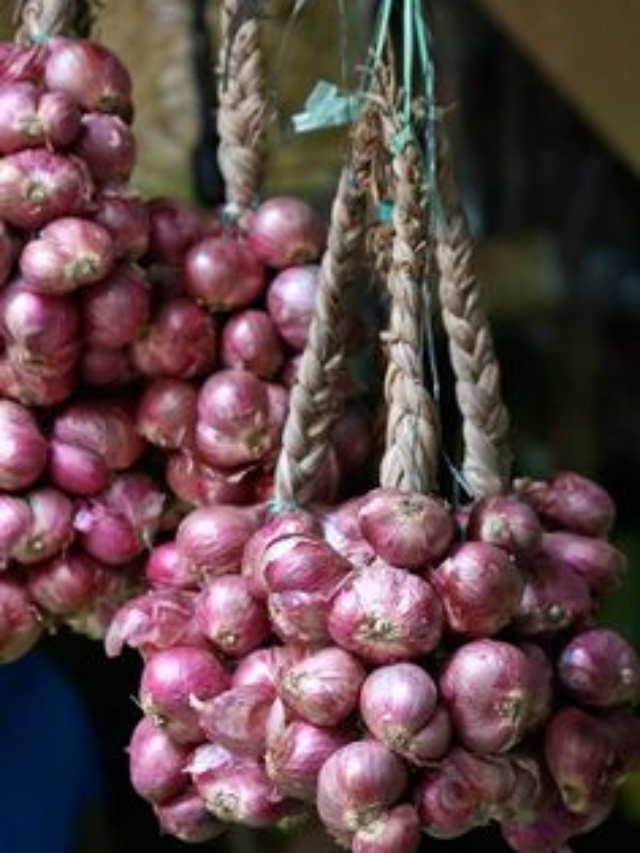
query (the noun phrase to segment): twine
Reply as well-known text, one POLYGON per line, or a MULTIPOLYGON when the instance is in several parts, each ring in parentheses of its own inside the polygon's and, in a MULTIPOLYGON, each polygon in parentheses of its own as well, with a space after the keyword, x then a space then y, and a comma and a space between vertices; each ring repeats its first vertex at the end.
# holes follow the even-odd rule
POLYGON ((56 35, 74 35, 87 36, 95 19, 95 6, 102 3, 89 0, 18 0, 15 4, 14 20, 16 25, 15 41, 20 45, 41 44, 56 35))

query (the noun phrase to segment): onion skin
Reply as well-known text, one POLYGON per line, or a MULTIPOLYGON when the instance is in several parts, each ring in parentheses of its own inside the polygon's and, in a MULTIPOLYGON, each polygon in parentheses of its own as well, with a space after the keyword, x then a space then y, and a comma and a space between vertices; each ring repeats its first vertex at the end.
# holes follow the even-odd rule
POLYGON ((578 575, 568 571, 560 565, 540 557, 526 567, 524 574, 525 584, 519 608, 513 620, 514 629, 522 636, 550 636, 569 627, 579 625, 588 620, 592 612, 592 600, 587 586, 578 575))
POLYGON ((71 551, 45 562, 32 566, 29 571, 27 581, 28 591, 34 603, 49 616, 66 617, 76 613, 91 603, 94 591, 95 580, 100 568, 98 564, 80 551, 71 551))
POLYGON ((147 206, 142 198, 126 190, 109 188, 102 191, 96 199, 97 209, 92 218, 110 233, 116 256, 128 260, 138 260, 147 253, 150 242, 150 219, 147 206))
POLYGON ((615 520, 615 507, 608 493, 600 486, 591 480, 572 472, 558 472, 548 481, 522 480, 516 481, 515 485, 518 492, 534 509, 543 521, 554 528, 558 527, 568 531, 588 536, 605 536, 610 530, 615 520))
POLYGON ((254 493, 252 472, 246 469, 221 471, 209 466, 195 453, 188 450, 182 450, 168 456, 164 475, 174 495, 187 504, 196 507, 223 505, 245 506, 254 502, 254 493))
POLYGON ((299 199, 287 196, 269 198, 261 204, 250 219, 248 233, 248 241, 252 250, 262 263, 277 269, 313 262, 319 258, 323 249, 326 237, 326 229, 311 207, 299 199))
POLYGON ((438 593, 443 606, 447 625, 451 631, 477 637, 490 636, 497 633, 509 624, 518 611, 524 587, 524 579, 516 563, 505 550, 483 541, 463 543, 454 550, 451 556, 428 576, 438 593))
POLYGON ((439 684, 442 696, 451 714, 456 734, 463 746, 480 754, 503 752, 511 748, 521 740, 530 722, 530 708, 533 700, 532 675, 529 661, 523 652, 514 645, 502 641, 483 639, 467 643, 454 652, 444 668, 439 684))
POLYGON ((79 496, 89 496, 96 495, 107 488, 110 478, 110 471, 104 459, 92 450, 79 447, 52 439, 50 446, 48 474, 53 484, 68 493, 79 496))
POLYGON ((21 498, 0 494, 0 571, 5 569, 12 555, 13 550, 17 543, 28 534, 32 523, 32 515, 27 503, 21 498))
POLYGON ((129 382, 136 377, 127 350, 119 350, 94 347, 86 347, 81 357, 80 372, 83 380, 86 384, 98 387, 121 385, 129 382))
POLYGON ((190 787, 178 796, 164 803, 154 805, 153 810, 162 833, 166 833, 186 843, 198 844, 217 838, 225 832, 226 827, 215 819, 207 810, 202 798, 195 788, 190 787))
POLYGON ((279 335, 296 351, 302 352, 306 344, 314 310, 319 278, 319 267, 315 266, 296 267, 283 270, 271 283, 267 295, 267 308, 279 335))
POLYGON ((25 586, 7 577, 0 577, 0 664, 9 663, 20 658, 36 645, 43 633, 44 627, 29 597, 25 586))
POLYGON ((596 629, 577 634, 563 650, 558 661, 558 673, 560 682, 575 700, 586 705, 607 708, 627 703, 634 704, 640 696, 640 662, 634 649, 624 638, 614 631, 606 629, 596 629))
POLYGON ((24 565, 30 565, 50 558, 63 551, 73 538, 74 507, 71 500, 63 493, 53 488, 45 487, 33 490, 26 495, 31 514, 31 523, 26 534, 14 547, 12 555, 16 561, 24 565))
POLYGON ((301 650, 280 646, 275 646, 258 649, 246 655, 239 661, 232 678, 233 687, 239 687, 250 686, 259 688, 273 699, 277 697, 277 686, 282 673, 302 659, 303 655, 301 650))
POLYGON ((75 153, 86 163, 97 185, 101 186, 122 184, 128 181, 132 173, 136 157, 136 142, 129 125, 117 116, 101 113, 87 113, 83 116, 80 136, 74 148, 75 153))
POLYGON ((563 853, 566 849, 563 845, 573 837, 580 829, 580 821, 577 815, 572 814, 562 806, 561 802, 553 802, 529 823, 502 824, 502 834, 509 847, 518 853, 563 853))
POLYGON ((8 358, 0 356, 0 394, 28 407, 49 407, 65 401, 73 392, 77 383, 77 375, 74 369, 67 372, 44 371, 40 368, 33 370, 12 361, 8 358))
POLYGON ((328 828, 339 833, 355 832, 381 815, 389 807, 400 799, 407 783, 407 773, 401 760, 381 744, 374 741, 356 741, 335 752, 323 765, 318 778, 317 808, 321 819, 328 828))
POLYGON ((0 159, 0 217, 11 225, 30 231, 38 229, 57 218, 79 212, 86 204, 93 189, 86 169, 81 162, 69 157, 40 148, 24 150, 0 159))
POLYGON ((266 312, 254 309, 237 312, 224 324, 221 337, 221 362, 227 368, 248 370, 265 379, 273 377, 281 367, 284 359, 284 348, 272 320, 266 312))
POLYGON ((179 743, 186 744, 200 743, 204 738, 197 712, 193 706, 193 700, 207 701, 227 689, 229 681, 226 673, 213 654, 203 649, 184 646, 174 646, 165 650, 160 650, 149 658, 143 671, 140 686, 140 702, 145 712, 154 722, 163 726, 171 737, 179 743))
POLYGON ((525 557, 536 553, 541 544, 543 532, 542 527, 534 510, 525 502, 514 495, 500 495, 482 499, 475 504, 470 514, 466 528, 465 539, 484 542, 497 546, 518 557, 525 557))
POLYGON ((224 235, 208 237, 192 246, 186 255, 184 265, 186 292, 202 305, 215 312, 228 311, 246 307, 259 298, 265 287, 265 269, 247 245, 236 238, 224 235))
POLYGON ((47 443, 30 411, 23 406, 13 401, 0 399, 0 490, 10 492, 20 490, 33 484, 43 471, 46 464, 48 451, 47 443))
POLYGON ((255 649, 266 640, 270 632, 269 621, 263 604, 251 596, 246 578, 238 575, 225 575, 211 579, 202 590, 197 601, 195 616, 200 629, 217 650, 231 657, 240 657, 255 649))
POLYGON ((342 649, 334 647, 327 647, 306 657, 286 670, 279 672, 278 692, 285 704, 298 714, 301 718, 315 725, 331 727, 337 725, 346 719, 357 707, 359 691, 365 676, 364 670, 356 658, 342 649))
POLYGON ((282 798, 262 767, 255 761, 246 758, 240 763, 230 766, 225 772, 197 786, 206 804, 207 810, 223 822, 258 828, 275 825, 293 811, 291 804, 282 798))
POLYGON ((441 638, 444 618, 441 603, 434 589, 424 580, 400 569, 377 562, 351 576, 336 593, 328 619, 328 629, 333 641, 371 663, 384 664, 421 657, 436 648, 441 638))
POLYGON ((150 222, 150 235, 149 254, 155 261, 174 267, 181 267, 186 253, 192 245, 203 238, 205 234, 213 230, 211 223, 206 222, 201 212, 193 209, 173 199, 159 198, 147 203, 150 222))
POLYGON ((180 554, 174 542, 167 542, 155 547, 150 554, 145 565, 145 575, 147 580, 153 588, 174 590, 179 589, 189 589, 197 586, 197 581, 188 570, 186 563, 180 554))
POLYGON ((221 575, 237 573, 240 568, 244 546, 257 527, 260 520, 252 510, 226 506, 213 506, 198 509, 187 515, 178 528, 176 536, 176 544, 179 552, 186 561, 191 572, 202 578, 213 578, 221 575))
POLYGON ((362 501, 358 517, 362 534, 380 557, 393 565, 409 569, 426 568, 445 555, 452 543, 454 532, 454 521, 448 509, 438 500, 430 496, 403 493, 399 490, 378 488, 372 491, 362 501))
POLYGON ((142 718, 134 730, 128 747, 130 780, 133 788, 139 796, 153 803, 163 803, 179 795, 188 787, 188 776, 185 772, 190 753, 189 749, 174 742, 166 732, 156 726, 148 718, 142 718))
POLYGON ((263 555, 265 584, 270 593, 279 593, 293 591, 315 592, 333 589, 346 577, 350 570, 350 564, 335 550, 319 538, 301 534, 293 534, 270 544, 263 555))
POLYGON ((133 265, 121 264, 112 271, 109 276, 82 293, 82 310, 85 342, 91 347, 110 349, 121 349, 131 343, 142 331, 149 318, 150 312, 150 290, 148 282, 140 269, 133 265))
POLYGON ((197 402, 198 392, 194 385, 184 380, 166 378, 154 380, 147 384, 140 398, 137 411, 136 424, 138 432, 148 441, 158 447, 177 450, 192 443, 197 414, 197 402))
POLYGON ((385 813, 371 823, 364 826, 356 832, 352 840, 352 853, 415 853, 419 848, 421 841, 421 835, 419 818, 414 807, 408 804, 402 804, 385 813))
POLYGON ((45 84, 48 89, 64 92, 85 111, 92 111, 112 113, 128 118, 131 112, 131 78, 125 67, 116 56, 105 47, 94 41, 56 37, 49 42, 47 59, 45 64, 44 75, 45 84))
POLYGON ((223 692, 208 701, 193 703, 199 715, 200 726, 210 741, 219 744, 239 756, 252 756, 259 759, 264 755, 266 739, 266 726, 273 698, 267 692, 258 687, 235 687, 223 692))
POLYGON ((331 644, 327 623, 332 601, 332 589, 325 590, 308 592, 301 590, 290 590, 278 593, 270 593, 268 600, 269 615, 273 630, 284 643, 296 646, 312 648, 331 644))
POLYGON ((605 540, 573 533, 559 531, 544 534, 538 560, 556 565, 562 571, 569 570, 579 577, 588 587, 593 596, 602 597, 610 593, 620 585, 627 568, 627 561, 625 555, 605 540))
POLYGON ((27 243, 20 257, 20 271, 30 287, 44 293, 55 294, 69 293, 83 286, 100 281, 109 273, 115 260, 113 245, 109 232, 97 223, 78 217, 64 216, 49 223, 41 230, 39 236, 27 243))

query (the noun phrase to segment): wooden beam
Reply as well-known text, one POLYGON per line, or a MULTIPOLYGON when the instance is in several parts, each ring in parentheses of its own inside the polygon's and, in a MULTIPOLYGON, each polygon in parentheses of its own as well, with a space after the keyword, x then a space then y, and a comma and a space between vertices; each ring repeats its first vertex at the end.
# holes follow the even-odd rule
POLYGON ((524 50, 541 70, 574 105, 618 155, 640 175, 640 2, 636 0, 537 0, 480 0, 481 4, 524 50))

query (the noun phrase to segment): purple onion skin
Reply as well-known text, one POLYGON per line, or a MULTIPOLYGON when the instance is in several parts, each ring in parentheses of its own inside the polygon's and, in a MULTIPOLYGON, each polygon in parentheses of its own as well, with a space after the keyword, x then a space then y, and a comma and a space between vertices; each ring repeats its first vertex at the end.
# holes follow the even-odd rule
POLYGON ((273 700, 268 692, 258 687, 234 687, 203 703, 193 702, 199 715, 200 725, 210 742, 218 743, 238 756, 252 756, 260 759, 264 754, 265 749, 267 720, 273 700))
POLYGON ((503 838, 515 853, 564 853, 566 842, 579 831, 580 822, 577 816, 569 812, 559 803, 555 802, 530 822, 502 825, 503 838))
POLYGON ((367 662, 381 664, 418 658, 432 651, 441 639, 444 617, 441 603, 434 589, 424 580, 403 570, 378 562, 352 575, 336 594, 328 620, 329 632, 335 643, 358 655, 367 662))
POLYGON ((383 745, 372 741, 356 741, 335 752, 323 765, 318 778, 317 808, 320 818, 330 831, 345 832, 355 832, 383 814, 386 809, 400 799, 407 785, 408 777, 403 762, 383 745))
POLYGON ((33 648, 42 636, 44 627, 28 594, 26 587, 15 580, 7 577, 0 577, 0 664, 9 663, 21 657, 33 648))
POLYGON ((589 536, 606 536, 615 521, 615 507, 611 498, 603 488, 591 480, 572 472, 559 472, 547 481, 523 480, 515 482, 517 491, 533 508, 546 524, 552 528, 558 528, 589 536))
POLYGON ((210 580, 200 593, 196 607, 196 619, 202 632, 218 651, 233 657, 240 657, 255 649, 265 641, 270 632, 269 622, 264 604, 251 596, 246 578, 238 575, 226 575, 210 580))
POLYGON ((426 773, 416 787, 415 794, 415 801, 422 827, 429 835, 441 839, 452 839, 462 836, 483 822, 478 795, 470 780, 464 778, 452 762, 446 759, 436 768, 426 773))
POLYGON ((19 497, 13 497, 9 495, 0 495, 0 571, 5 569, 12 555, 13 549, 21 539, 27 535, 32 523, 32 516, 27 503, 19 497))
POLYGON ((519 609, 513 620, 514 629, 521 636, 531 637, 551 635, 586 622, 592 614, 593 604, 588 587, 580 577, 557 564, 538 558, 524 570, 525 583, 519 609))
POLYGON ((468 749, 483 754, 505 752, 521 740, 530 722, 531 709, 534 701, 531 666, 526 656, 517 646, 501 641, 484 639, 470 642, 462 646, 451 656, 440 678, 440 690, 451 714, 455 731, 461 743, 468 749))
POLYGON ((166 732, 156 726, 147 718, 143 718, 134 729, 128 749, 130 778, 132 786, 138 795, 154 803, 161 803, 171 799, 185 790, 188 784, 188 778, 185 769, 190 753, 189 749, 174 742, 166 732))
POLYGON ((622 580, 627 568, 627 561, 625 555, 605 540, 569 532, 558 531, 544 534, 540 551, 539 559, 575 573, 587 586, 594 597, 603 597, 618 587, 622 580))
POLYGON ((625 775, 640 769, 640 718, 628 709, 622 709, 613 712, 602 720, 615 747, 620 779, 624 779, 625 775))
POLYGON ((555 677, 553 666, 546 652, 537 644, 530 642, 525 642, 518 645, 527 660, 530 691, 529 692, 530 700, 527 717, 527 731, 536 731, 548 718, 554 703, 555 677))
POLYGON ((576 635, 562 652, 558 661, 558 673, 560 682, 574 699, 586 705, 607 708, 627 703, 635 703, 640 696, 640 662, 634 649, 624 638, 614 631, 606 629, 595 629, 576 635))
POLYGON ((352 840, 352 853, 415 853, 419 848, 421 839, 420 822, 415 808, 407 803, 395 807, 356 832, 352 840))
POLYGON ((32 413, 24 406, 18 403, 0 398, 0 491, 17 491, 29 486, 40 476, 46 463, 48 450, 47 443, 32 413))
POLYGON ((153 810, 158 822, 161 832, 169 835, 185 843, 197 844, 209 841, 219 837, 225 832, 227 827, 215 819, 208 811, 202 798, 195 788, 191 787, 175 798, 161 804, 154 804, 153 810))
POLYGON ((615 743, 603 721, 577 708, 567 707, 556 713, 546 726, 544 747, 547 766, 559 790, 565 807, 574 814, 587 815, 597 809, 599 803, 610 798, 618 778, 618 757, 615 743))
POLYGON ((487 542, 465 542, 454 550, 451 556, 429 575, 443 605, 447 626, 453 632, 477 637, 490 636, 497 633, 509 624, 518 610, 524 587, 524 579, 514 559, 503 549, 487 542))
POLYGON ((331 638, 328 631, 327 622, 332 600, 333 590, 310 592, 292 590, 283 592, 270 594, 268 600, 268 608, 272 629, 282 641, 288 645, 304 648, 315 648, 331 644, 331 638))
POLYGON ((514 495, 500 495, 482 499, 476 503, 470 513, 465 530, 465 538, 472 541, 481 541, 497 546, 514 555, 524 557, 535 553, 540 548, 543 532, 542 527, 534 510, 525 502, 514 495))
POLYGON ((221 773, 198 787, 209 811, 221 821, 256 828, 273 826, 292 813, 292 803, 286 800, 280 795, 262 767, 255 761, 244 759, 241 763, 231 766, 221 773))

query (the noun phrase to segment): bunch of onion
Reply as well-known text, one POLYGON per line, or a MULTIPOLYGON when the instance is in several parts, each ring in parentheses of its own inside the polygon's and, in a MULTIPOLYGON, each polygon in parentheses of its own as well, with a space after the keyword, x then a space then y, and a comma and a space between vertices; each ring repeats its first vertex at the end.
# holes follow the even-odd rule
POLYGON ((304 811, 316 811, 333 838, 356 853, 413 853, 423 832, 441 839, 454 838, 490 821, 499 824, 509 846, 524 853, 553 853, 606 818, 622 778, 640 764, 640 722, 631 712, 640 692, 640 664, 633 648, 617 632, 593 626, 597 601, 619 582, 625 559, 605 538, 614 515, 611 501, 600 487, 575 474, 561 474, 544 483, 519 483, 514 494, 485 499, 456 513, 437 497, 379 489, 332 509, 282 512, 270 518, 250 508, 210 507, 194 511, 181 522, 175 541, 156 548, 147 564, 147 578, 154 590, 124 606, 111 625, 106 648, 114 655, 126 644, 142 653, 144 666, 139 698, 146 715, 131 740, 130 755, 133 786, 151 802, 163 828, 189 841, 215 836, 231 823, 255 827, 278 826, 304 811), (185 818, 169 825, 165 811, 185 818))

